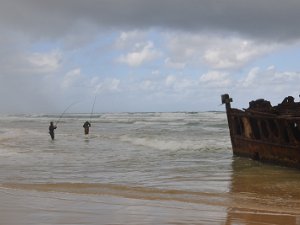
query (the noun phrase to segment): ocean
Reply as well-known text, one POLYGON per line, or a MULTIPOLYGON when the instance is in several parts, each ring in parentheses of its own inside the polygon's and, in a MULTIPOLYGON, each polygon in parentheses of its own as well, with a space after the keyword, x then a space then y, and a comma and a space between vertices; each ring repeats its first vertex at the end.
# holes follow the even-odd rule
POLYGON ((265 164, 245 158, 233 157, 225 112, 192 112, 158 113, 117 113, 85 114, 74 114, 54 115, 0 115, 0 225, 29 224, 217 224, 300 224, 300 170, 265 164), (57 123, 54 140, 51 140, 48 129, 50 121, 57 123), (90 135, 84 135, 83 123, 87 120, 91 122, 90 135))

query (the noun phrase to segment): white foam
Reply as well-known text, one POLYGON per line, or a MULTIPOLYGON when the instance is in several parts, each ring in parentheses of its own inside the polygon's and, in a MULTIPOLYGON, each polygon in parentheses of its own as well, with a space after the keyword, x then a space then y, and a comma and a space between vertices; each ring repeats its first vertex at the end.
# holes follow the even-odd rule
POLYGON ((134 145, 144 146, 147 147, 154 148, 160 150, 167 150, 171 151, 183 149, 195 150, 198 149, 202 148, 206 145, 200 140, 196 140, 176 139, 165 139, 157 137, 134 137, 127 135, 123 135, 121 138, 122 141, 128 142, 134 145))

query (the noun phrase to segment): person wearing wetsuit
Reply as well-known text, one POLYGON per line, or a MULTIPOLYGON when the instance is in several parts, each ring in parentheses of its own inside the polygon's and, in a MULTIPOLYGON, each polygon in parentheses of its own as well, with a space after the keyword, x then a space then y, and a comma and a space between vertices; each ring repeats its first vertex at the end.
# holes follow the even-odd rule
POLYGON ((54 125, 53 122, 50 122, 49 130, 49 134, 50 134, 52 140, 54 140, 54 129, 55 129, 58 127, 54 125))
POLYGON ((84 128, 85 135, 89 134, 89 127, 91 127, 91 124, 87 121, 86 121, 83 126, 84 128))

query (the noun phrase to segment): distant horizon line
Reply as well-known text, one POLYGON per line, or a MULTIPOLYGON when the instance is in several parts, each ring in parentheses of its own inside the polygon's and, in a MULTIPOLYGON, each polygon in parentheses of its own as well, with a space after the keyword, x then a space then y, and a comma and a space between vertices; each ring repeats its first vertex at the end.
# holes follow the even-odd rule
MULTIPOLYGON (((144 114, 151 113, 189 113, 191 114, 196 113, 215 112, 219 112, 224 113, 227 111, 223 110, 205 110, 203 111, 129 111, 111 112, 94 112, 92 116, 96 114, 120 114, 125 113, 129 114, 142 113, 146 113, 144 114)), ((60 115, 63 113, 37 113, 31 112, 33 113, 0 113, 0 115, 5 116, 19 116, 34 115, 38 116, 55 115, 60 115)), ((89 115, 92 113, 80 112, 66 112, 65 115, 72 115, 76 114, 85 115, 89 115)))

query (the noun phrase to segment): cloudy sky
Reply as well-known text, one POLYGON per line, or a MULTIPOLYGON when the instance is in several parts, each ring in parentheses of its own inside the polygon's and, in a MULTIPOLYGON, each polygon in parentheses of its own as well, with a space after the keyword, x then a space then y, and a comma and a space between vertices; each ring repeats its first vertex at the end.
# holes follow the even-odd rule
POLYGON ((224 110, 224 106, 220 106, 220 94, 229 93, 234 100, 233 106, 246 108, 251 100, 261 98, 269 100, 275 105, 282 101, 285 96, 292 95, 298 102, 300 91, 300 28, 300 0, 295 0, 116 0, 0 0, 0 113, 60 113, 68 106, 76 102, 69 111, 90 113, 96 96, 95 112, 146 111, 191 111, 224 110))

